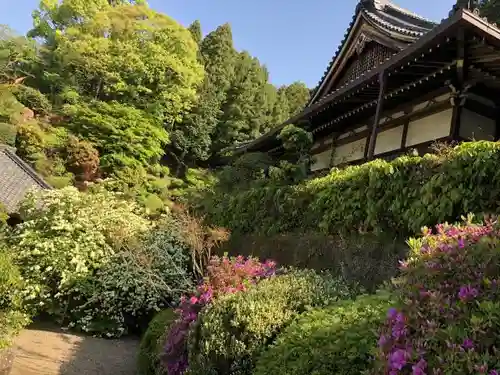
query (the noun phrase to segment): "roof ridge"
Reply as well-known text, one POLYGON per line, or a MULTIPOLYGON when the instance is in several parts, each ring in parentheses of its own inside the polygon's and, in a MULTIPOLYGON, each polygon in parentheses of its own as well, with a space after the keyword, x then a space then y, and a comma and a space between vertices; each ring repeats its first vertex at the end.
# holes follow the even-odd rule
POLYGON ((373 0, 376 2, 383 2, 385 6, 392 8, 397 11, 413 18, 431 23, 437 24, 436 23, 436 21, 434 21, 428 18, 422 16, 398 5, 389 0, 373 0))
MULTIPOLYGON (((400 7, 388 0, 359 0, 355 8, 354 14, 341 41, 340 42, 336 51, 318 83, 311 93, 311 98, 307 104, 307 106, 311 105, 315 98, 317 101, 316 95, 321 88, 324 81, 339 55, 343 46, 346 42, 352 30, 359 15, 363 13, 366 14, 370 9, 384 12, 383 11, 386 7, 394 10, 407 17, 415 19, 417 21, 421 21, 431 24, 428 26, 436 26, 438 23, 419 16, 412 12, 400 7)), ((410 33, 414 38, 422 35, 426 32, 423 31, 418 33, 412 32, 410 33)), ((378 23, 386 27, 387 27, 387 23, 378 23)), ((370 17, 367 13, 367 16, 373 20, 373 17, 370 17)), ((400 31, 397 27, 394 30, 400 31)))

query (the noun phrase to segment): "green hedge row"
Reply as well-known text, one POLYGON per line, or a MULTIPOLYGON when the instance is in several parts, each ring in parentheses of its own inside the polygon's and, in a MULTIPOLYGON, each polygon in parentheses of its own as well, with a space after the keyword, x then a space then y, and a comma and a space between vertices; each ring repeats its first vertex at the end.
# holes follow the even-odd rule
POLYGON ((297 230, 320 230, 326 233, 335 233, 354 230, 385 231, 389 229, 404 234, 417 233, 421 227, 447 221, 455 221, 465 212, 494 213, 498 211, 498 197, 500 193, 500 143, 483 141, 465 143, 437 155, 429 154, 422 157, 403 156, 391 161, 377 160, 358 166, 352 166, 342 170, 334 169, 329 175, 292 186, 270 186, 263 188, 255 188, 230 194, 214 193, 203 201, 201 207, 211 222, 240 233, 259 233, 270 234, 290 232, 297 230))

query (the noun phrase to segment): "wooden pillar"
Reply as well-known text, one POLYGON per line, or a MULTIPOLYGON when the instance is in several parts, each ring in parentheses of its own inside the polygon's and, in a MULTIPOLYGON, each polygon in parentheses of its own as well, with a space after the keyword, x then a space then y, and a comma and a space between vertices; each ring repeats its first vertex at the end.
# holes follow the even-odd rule
POLYGON ((453 140, 458 140, 460 129, 461 117, 463 104, 464 87, 467 77, 468 68, 466 58, 465 31, 463 27, 458 29, 457 38, 457 55, 455 84, 456 90, 456 96, 454 99, 454 103, 451 122, 450 133, 450 138, 453 140))
POLYGON ((400 148, 403 150, 406 148, 406 144, 408 132, 410 122, 410 118, 408 118, 405 122, 403 126, 403 131, 402 135, 400 148))
POLYGON ((376 141, 381 114, 382 114, 384 98, 386 92, 387 80, 387 76, 385 71, 382 71, 379 75, 379 92, 377 106, 373 124, 371 129, 371 133, 369 137, 368 146, 365 150, 367 160, 372 160, 374 156, 376 141))
POLYGON ((331 151, 330 155, 329 168, 331 168, 334 166, 333 164, 335 156, 336 150, 336 144, 338 139, 341 134, 341 132, 335 132, 332 136, 331 151))

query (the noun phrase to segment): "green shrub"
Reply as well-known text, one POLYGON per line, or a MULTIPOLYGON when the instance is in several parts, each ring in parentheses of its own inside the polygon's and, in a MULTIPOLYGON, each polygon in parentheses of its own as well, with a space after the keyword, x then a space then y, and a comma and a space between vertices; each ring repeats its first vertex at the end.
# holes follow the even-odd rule
POLYGON ((9 146, 14 147, 15 145, 15 141, 17 133, 17 126, 13 124, 0 122, 0 144, 5 144, 9 146))
POLYGON ((45 115, 49 114, 52 109, 51 103, 50 102, 45 95, 44 95, 38 90, 28 86, 21 85, 17 85, 14 90, 13 93, 16 98, 20 103, 29 108, 37 115, 45 115))
POLYGON ((337 300, 351 297, 354 293, 342 280, 336 279, 327 274, 321 275, 309 270, 298 271, 264 280, 244 293, 222 296, 202 311, 190 335, 189 344, 189 374, 251 374, 254 361, 259 352, 274 340, 275 336, 299 314, 315 306, 324 306, 337 300))
POLYGON ((163 348, 168 330, 170 326, 175 320, 177 318, 177 314, 171 309, 167 309, 158 313, 152 320, 149 325, 147 330, 141 340, 138 356, 137 366, 138 370, 138 375, 168 375, 161 363, 160 358, 163 348))
POLYGON ((326 233, 335 233, 360 229, 397 232, 402 234, 418 232, 422 226, 447 221, 456 221, 463 212, 498 212, 497 198, 500 192, 500 143, 482 141, 461 144, 444 155, 427 155, 423 157, 403 156, 391 162, 377 160, 358 166, 351 166, 341 170, 335 169, 327 176, 292 186, 271 185, 226 193, 214 193, 206 195, 199 208, 205 212, 212 223, 240 233, 284 233, 299 230, 315 230, 319 228, 326 233))
POLYGON ((14 264, 10 255, 6 250, 4 244, 0 242, 0 350, 12 346, 12 340, 29 321, 27 314, 22 310, 22 301, 20 291, 22 284, 21 275, 18 268, 14 264))
POLYGON ((255 256, 261 259, 274 259, 280 266, 313 269, 317 271, 328 270, 335 274, 342 275, 346 280, 359 283, 368 291, 373 291, 384 282, 397 275, 399 260, 404 259, 409 251, 404 239, 395 237, 387 233, 376 234, 372 233, 356 233, 348 235, 339 235, 333 236, 318 232, 312 232, 302 233, 296 232, 275 235, 271 236, 252 234, 242 235, 236 233, 230 236, 230 240, 217 250, 221 253, 227 252, 231 255, 255 256))
POLYGON ((87 192, 80 192, 74 188, 46 191, 31 195, 22 207, 24 222, 16 227, 8 239, 16 261, 20 265, 27 284, 23 290, 27 306, 34 312, 46 312, 64 324, 95 335, 118 336, 133 331, 140 331, 155 312, 176 301, 192 289, 189 246, 183 241, 179 227, 172 217, 166 217, 154 225, 143 217, 133 203, 123 200, 121 195, 109 192, 91 184, 87 192))
POLYGON ((387 292, 375 295, 367 295, 359 297, 354 301, 341 301, 329 307, 312 311, 303 315, 280 334, 274 344, 258 358, 254 375, 302 375, 306 374, 323 375, 360 374, 367 370, 372 363, 377 344, 376 328, 381 324, 391 303, 391 298, 387 292))
POLYGON ((79 301, 70 311, 72 321, 71 326, 82 327, 86 332, 99 335, 114 336, 143 331, 153 312, 177 302, 183 294, 191 291, 193 286, 189 269, 189 253, 186 246, 178 236, 176 229, 168 221, 140 239, 123 244, 107 262, 97 269, 94 276, 78 280, 72 289, 78 291, 74 298, 79 301))

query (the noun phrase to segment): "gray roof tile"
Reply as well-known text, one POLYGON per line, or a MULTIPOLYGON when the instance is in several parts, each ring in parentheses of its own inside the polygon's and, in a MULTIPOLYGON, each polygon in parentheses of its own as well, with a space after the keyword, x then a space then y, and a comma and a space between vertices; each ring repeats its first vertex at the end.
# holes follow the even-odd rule
POLYGON ((5 145, 0 145, 0 202, 7 210, 7 212, 12 213, 17 211, 21 202, 29 190, 34 189, 38 190, 51 188, 37 173, 18 156, 15 153, 13 149, 5 145))

